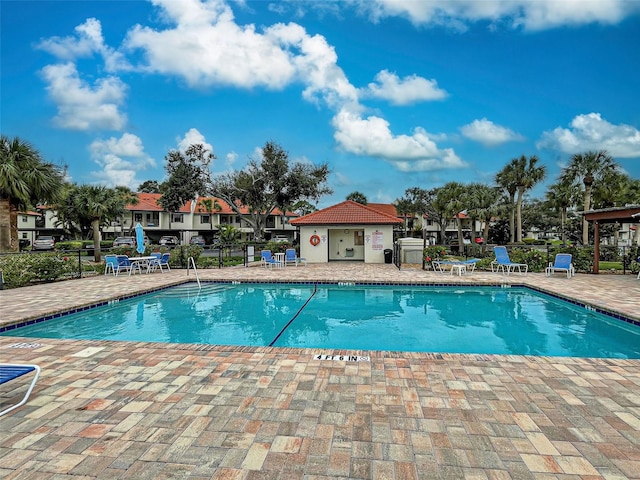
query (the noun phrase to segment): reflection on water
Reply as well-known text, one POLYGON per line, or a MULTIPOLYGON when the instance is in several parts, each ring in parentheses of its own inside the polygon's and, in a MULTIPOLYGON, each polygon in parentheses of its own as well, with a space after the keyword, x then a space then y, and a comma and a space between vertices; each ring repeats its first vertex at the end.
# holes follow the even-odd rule
POLYGON ((361 350, 389 350, 435 352, 640 358, 640 329, 546 295, 519 288, 402 287, 321 286, 315 294, 313 285, 276 285, 254 284, 228 285, 208 284, 200 291, 190 285, 177 287, 15 330, 4 334, 37 337, 150 341, 234 345, 265 346, 277 338, 276 346, 283 346, 361 350))

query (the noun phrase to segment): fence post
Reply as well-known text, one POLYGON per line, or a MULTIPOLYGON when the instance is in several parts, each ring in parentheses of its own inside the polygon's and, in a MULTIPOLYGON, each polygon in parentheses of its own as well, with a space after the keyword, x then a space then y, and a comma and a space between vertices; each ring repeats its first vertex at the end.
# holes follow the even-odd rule
POLYGON ((82 263, 81 254, 82 250, 80 248, 78 251, 78 260, 79 274, 79 278, 82 278, 82 263))

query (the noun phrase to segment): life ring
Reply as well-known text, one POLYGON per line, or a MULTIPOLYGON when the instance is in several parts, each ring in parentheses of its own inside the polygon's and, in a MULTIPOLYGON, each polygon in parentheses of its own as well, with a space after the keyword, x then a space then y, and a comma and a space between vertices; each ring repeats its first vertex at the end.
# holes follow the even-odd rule
POLYGON ((319 236, 314 234, 310 237, 310 241, 311 245, 316 246, 320 243, 321 240, 319 236))

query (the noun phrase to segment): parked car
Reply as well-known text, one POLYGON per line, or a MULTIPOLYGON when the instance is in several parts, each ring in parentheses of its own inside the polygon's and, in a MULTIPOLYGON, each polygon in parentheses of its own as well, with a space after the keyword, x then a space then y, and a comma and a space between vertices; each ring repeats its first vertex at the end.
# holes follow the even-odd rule
POLYGON ((118 237, 114 240, 113 245, 113 247, 119 247, 128 246, 132 247, 136 246, 136 239, 135 237, 127 236, 121 236, 123 237, 118 237))
POLYGON ((206 243, 204 237, 200 235, 195 235, 190 238, 189 243, 191 245, 197 245, 203 247, 207 244, 206 243))
POLYGON ((179 245, 179 242, 178 237, 174 236, 162 236, 159 241, 159 245, 164 246, 175 246, 179 245))
POLYGON ((53 250, 55 247, 55 241, 53 236, 38 236, 33 243, 32 250, 53 250))
POLYGON ((283 235, 276 235, 271 238, 272 243, 273 242, 278 243, 286 243, 291 241, 287 236, 283 235))

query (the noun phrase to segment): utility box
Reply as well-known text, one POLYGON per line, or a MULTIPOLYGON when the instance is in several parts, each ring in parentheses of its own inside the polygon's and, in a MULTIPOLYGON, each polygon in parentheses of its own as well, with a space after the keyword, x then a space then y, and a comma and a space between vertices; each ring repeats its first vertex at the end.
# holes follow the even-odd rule
POLYGON ((354 257, 354 248, 346 248, 345 251, 345 257, 354 257))

